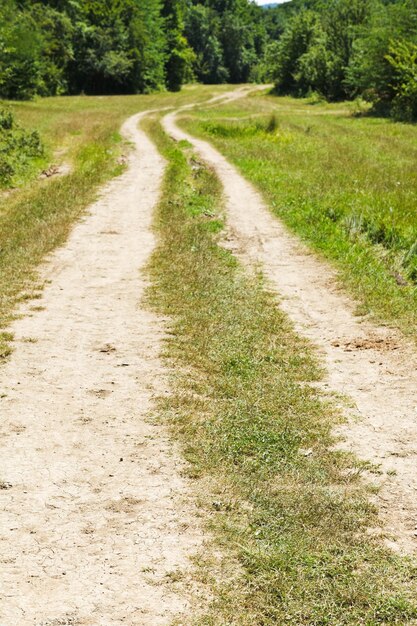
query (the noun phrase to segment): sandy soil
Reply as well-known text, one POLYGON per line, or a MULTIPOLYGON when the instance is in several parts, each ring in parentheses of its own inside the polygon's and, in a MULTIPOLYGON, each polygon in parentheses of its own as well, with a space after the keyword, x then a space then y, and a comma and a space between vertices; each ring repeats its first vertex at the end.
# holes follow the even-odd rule
POLYGON ((354 314, 355 304, 339 290, 335 272, 300 244, 269 211, 256 191, 219 152, 208 143, 194 138, 177 127, 175 114, 168 114, 163 122, 167 131, 175 140, 186 139, 193 144, 202 158, 217 170, 225 191, 230 232, 228 245, 247 263, 260 265, 281 299, 281 306, 293 321, 297 331, 310 339, 324 357, 328 374, 323 386, 326 390, 347 396, 356 408, 349 411, 348 425, 342 429, 344 444, 361 457, 380 466, 380 475, 372 474, 372 479, 382 486, 377 499, 384 525, 383 532, 392 548, 413 553, 417 548, 417 363, 415 351, 400 337, 385 327, 379 327, 354 314))
POLYGON ((76 226, 66 246, 54 254, 42 273, 49 281, 40 300, 27 306, 24 317, 15 323, 16 348, 9 362, 0 369, 1 454, 0 581, 0 622, 2 626, 112 625, 165 625, 188 608, 186 584, 171 583, 172 572, 189 567, 189 557, 202 542, 187 487, 181 476, 182 464, 162 428, 147 419, 152 412, 154 395, 166 392, 165 376, 158 359, 164 323, 139 305, 146 285, 141 272, 155 244, 150 228, 153 208, 157 200, 164 164, 151 142, 137 127, 140 116, 133 117, 123 126, 124 135, 134 143, 126 172, 107 187, 84 220, 76 226))

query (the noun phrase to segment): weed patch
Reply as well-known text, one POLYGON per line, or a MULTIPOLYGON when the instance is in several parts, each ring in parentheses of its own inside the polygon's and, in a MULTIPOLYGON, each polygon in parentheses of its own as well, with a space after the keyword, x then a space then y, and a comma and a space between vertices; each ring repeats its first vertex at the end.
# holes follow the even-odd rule
POLYGON ((272 114, 268 119, 254 119, 233 121, 229 121, 226 123, 217 123, 213 121, 202 122, 204 129, 209 135, 227 138, 249 137, 274 135, 278 132, 279 124, 278 119, 276 115, 272 114))

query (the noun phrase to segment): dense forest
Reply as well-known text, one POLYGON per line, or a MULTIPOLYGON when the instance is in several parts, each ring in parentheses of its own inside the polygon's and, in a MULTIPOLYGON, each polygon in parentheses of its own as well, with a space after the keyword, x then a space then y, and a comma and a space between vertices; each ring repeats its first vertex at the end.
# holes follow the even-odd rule
POLYGON ((184 82, 195 80, 206 83, 261 81, 274 81, 276 93, 303 96, 313 93, 331 101, 361 97, 371 102, 378 112, 409 120, 417 120, 417 0, 293 0, 266 10, 247 0, 3 0, 0 7, 0 98, 19 99, 64 94, 144 93, 160 89, 178 90, 184 82))
POLYGON ((0 97, 15 99, 30 98, 36 95, 126 93, 144 93, 163 88, 178 90, 183 82, 194 80, 212 83, 248 81, 253 67, 262 54, 265 42, 265 31, 261 20, 262 9, 246 0, 208 0, 203 3, 190 4, 183 0, 23 0, 1 0, 0 13, 0 97))

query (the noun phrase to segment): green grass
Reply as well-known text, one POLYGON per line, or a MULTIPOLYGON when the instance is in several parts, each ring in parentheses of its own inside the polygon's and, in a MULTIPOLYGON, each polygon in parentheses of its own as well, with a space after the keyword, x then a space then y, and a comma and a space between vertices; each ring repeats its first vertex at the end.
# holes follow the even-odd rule
POLYGON ((169 163, 156 221, 159 243, 150 267, 153 284, 149 299, 156 310, 171 320, 164 352, 172 373, 173 394, 160 400, 160 418, 171 425, 174 436, 180 440, 200 501, 201 517, 213 536, 213 544, 198 561, 200 579, 210 587, 211 606, 194 620, 198 626, 219 625, 368 626, 417 624, 415 594, 416 566, 385 549, 379 540, 367 534, 367 529, 378 524, 366 487, 360 479, 361 467, 352 456, 332 450, 332 430, 339 417, 330 404, 324 401, 308 382, 320 379, 321 372, 308 343, 300 339, 278 307, 261 276, 247 275, 221 243, 223 220, 221 190, 216 176, 193 156, 185 141, 176 147, 162 132, 157 122, 147 123, 149 131, 169 163))
POLYGON ((369 117, 356 117, 349 105, 310 104, 306 101, 257 95, 212 109, 201 108, 183 123, 188 130, 213 142, 263 194, 272 211, 296 233, 336 265, 344 282, 361 304, 360 310, 417 337, 417 127, 369 117))
MULTIPOLYGON (((32 102, 0 102, 0 107, 11 111, 21 126, 30 131, 37 130, 45 147, 45 157, 33 162, 33 167, 26 168, 16 188, 9 194, 0 193, 0 331, 6 329, 11 320, 20 300, 32 297, 39 291, 37 267, 49 252, 64 242, 73 224, 94 199, 100 185, 123 170, 116 162, 120 154, 128 149, 122 142, 118 131, 123 120, 131 114, 148 109, 171 106, 179 106, 192 100, 202 101, 227 88, 222 87, 190 87, 178 94, 165 93, 146 96, 106 97, 66 97, 42 99, 32 102), (38 174, 50 163, 60 164, 67 163, 71 168, 69 175, 41 180, 38 174)), ((11 353, 11 335, 4 331, 0 336, 0 360, 11 353)))

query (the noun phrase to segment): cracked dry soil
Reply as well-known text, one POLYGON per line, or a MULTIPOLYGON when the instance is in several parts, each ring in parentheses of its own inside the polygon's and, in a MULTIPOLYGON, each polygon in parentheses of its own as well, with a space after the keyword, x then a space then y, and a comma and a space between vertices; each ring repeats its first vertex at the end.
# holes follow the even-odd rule
POLYGON ((29 307, 13 326, 17 346, 9 362, 0 369, 0 390, 2 479, 0 526, 0 623, 5 626, 101 625, 165 625, 189 609, 187 583, 171 583, 172 573, 190 567, 189 557, 199 548, 201 537, 186 483, 181 476, 182 463, 163 429, 147 418, 152 414, 153 397, 166 391, 163 369, 158 359, 164 323, 139 305, 147 282, 141 273, 154 246, 151 224, 153 209, 158 199, 164 164, 152 143, 138 127, 140 114, 126 121, 122 132, 134 144, 125 173, 110 183, 82 221, 76 225, 66 245, 51 256, 42 273, 48 283, 36 312, 29 307))

